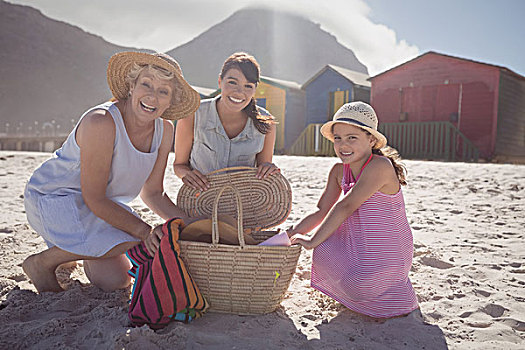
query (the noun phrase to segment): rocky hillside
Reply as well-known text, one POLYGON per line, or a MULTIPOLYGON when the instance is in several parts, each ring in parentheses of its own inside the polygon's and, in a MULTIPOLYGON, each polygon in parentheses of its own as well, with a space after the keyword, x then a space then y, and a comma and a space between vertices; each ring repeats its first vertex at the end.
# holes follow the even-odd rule
POLYGON ((0 86, 0 132, 4 132, 6 123, 10 124, 11 131, 18 126, 26 130, 30 127, 35 128, 34 121, 39 122, 40 127, 44 122, 55 120, 55 125, 61 125, 62 129, 71 129, 72 119, 77 120, 84 110, 111 97, 106 81, 106 69, 109 58, 116 52, 135 49, 122 47, 109 43, 102 38, 85 32, 79 28, 44 16, 41 12, 30 7, 11 4, 1 1, 0 6, 0 75, 2 79, 0 86))
POLYGON ((261 70, 263 75, 286 80, 290 80, 303 84, 316 73, 327 64, 332 64, 359 72, 368 73, 367 69, 356 57, 353 51, 340 44, 334 36, 320 28, 320 25, 301 17, 287 13, 266 9, 249 8, 238 11, 219 24, 215 25, 191 41, 168 52, 180 62, 186 77, 193 85, 208 87, 217 87, 217 77, 224 61, 231 53, 238 51, 245 51, 255 56, 261 65, 261 70))
MULTIPOLYGON (((26 133, 42 127, 44 123, 54 120, 53 125, 61 125, 60 131, 70 130, 73 124, 86 109, 111 97, 106 81, 106 67, 109 58, 116 52, 136 49, 114 45, 97 36, 69 24, 51 19, 31 7, 11 4, 0 0, 0 85, 0 133, 5 132, 7 124, 11 133, 18 128, 26 133)), ((368 69, 357 59, 352 51, 338 43, 334 36, 321 29, 319 25, 296 15, 264 9, 251 8, 238 11, 220 23, 215 25, 191 41, 168 52, 180 62, 185 76, 191 84, 202 87, 216 88, 218 74, 225 58, 235 51, 245 51, 254 55, 261 65, 263 75, 303 83, 328 63, 366 73, 368 69)))

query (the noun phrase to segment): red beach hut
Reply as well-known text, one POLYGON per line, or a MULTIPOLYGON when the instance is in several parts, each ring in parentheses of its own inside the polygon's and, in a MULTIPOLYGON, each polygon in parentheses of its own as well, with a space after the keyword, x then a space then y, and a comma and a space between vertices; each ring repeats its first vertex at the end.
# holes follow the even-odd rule
POLYGON ((401 154, 406 157, 427 158, 443 158, 449 160, 475 160, 477 154, 484 159, 504 161, 525 161, 525 77, 518 74, 504 67, 451 56, 434 52, 428 52, 416 58, 370 78, 371 84, 371 103, 377 112, 385 132, 394 146, 400 148, 401 154))

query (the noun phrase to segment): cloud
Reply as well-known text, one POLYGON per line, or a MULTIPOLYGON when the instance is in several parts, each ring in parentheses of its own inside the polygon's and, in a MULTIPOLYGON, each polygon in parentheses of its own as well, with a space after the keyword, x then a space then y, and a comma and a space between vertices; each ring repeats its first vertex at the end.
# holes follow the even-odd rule
POLYGON ((402 63, 419 55, 419 50, 416 45, 411 45, 404 40, 398 40, 395 31, 382 24, 373 23, 369 17, 371 8, 362 0, 333 0, 324 2, 312 0, 302 1, 309 4, 301 7, 301 12, 312 20, 321 24, 321 28, 335 35, 340 43, 352 49, 359 60, 365 64, 372 76, 402 63))
POLYGON ((265 5, 269 7, 302 15, 321 25, 321 28, 334 35, 340 43, 353 50, 359 60, 365 64, 372 76, 402 63, 419 55, 420 51, 418 47, 398 39, 394 30, 382 24, 373 23, 370 17, 370 7, 362 0, 327 0, 323 1, 315 0, 230 0, 230 5, 237 3, 236 9, 245 6, 258 6, 265 5))
POLYGON ((25 4, 38 8, 47 16, 76 25, 91 33, 101 36, 112 43, 124 46, 153 49, 159 51, 167 51, 187 42, 212 26, 220 22, 236 11, 247 6, 266 6, 302 15, 320 24, 322 28, 336 36, 339 42, 353 50, 359 60, 367 66, 370 74, 374 75, 401 63, 418 55, 420 51, 417 47, 397 38, 393 30, 382 24, 373 23, 369 17, 370 9, 364 0, 188 0, 184 1, 162 0, 115 0, 111 1, 103 0, 78 1, 64 0, 10 0, 15 3, 25 4))

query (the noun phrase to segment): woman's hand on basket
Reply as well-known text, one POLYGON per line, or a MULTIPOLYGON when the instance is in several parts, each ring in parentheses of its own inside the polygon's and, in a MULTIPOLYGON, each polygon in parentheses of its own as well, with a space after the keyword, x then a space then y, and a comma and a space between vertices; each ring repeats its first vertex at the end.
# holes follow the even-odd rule
POLYGON ((200 172, 197 170, 193 169, 187 173, 186 174, 182 179, 183 183, 189 186, 194 189, 198 190, 203 191, 207 190, 209 187, 209 182, 205 175, 204 175, 200 172))
POLYGON ((149 235, 144 241, 144 243, 147 249, 151 256, 154 256, 160 245, 160 242, 164 234, 162 231, 162 225, 159 225, 152 229, 149 235))
POLYGON ((260 179, 263 179, 273 174, 278 173, 280 172, 280 168, 279 168, 274 164, 270 162, 264 162, 266 163, 259 164, 257 170, 256 177, 260 179))
POLYGON ((292 236, 290 240, 292 245, 296 244, 300 244, 302 246, 307 249, 311 249, 315 248, 315 247, 312 241, 312 236, 310 236, 302 234, 296 234, 292 236))

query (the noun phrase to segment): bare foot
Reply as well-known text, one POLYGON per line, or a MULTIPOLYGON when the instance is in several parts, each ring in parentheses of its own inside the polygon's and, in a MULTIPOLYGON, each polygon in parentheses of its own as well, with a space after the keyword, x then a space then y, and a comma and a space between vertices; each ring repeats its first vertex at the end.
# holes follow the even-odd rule
POLYGON ((39 293, 44 292, 59 292, 64 291, 58 283, 56 277, 54 268, 46 268, 45 264, 42 264, 40 255, 41 253, 32 255, 25 259, 22 265, 23 270, 30 279, 33 284, 39 293))

